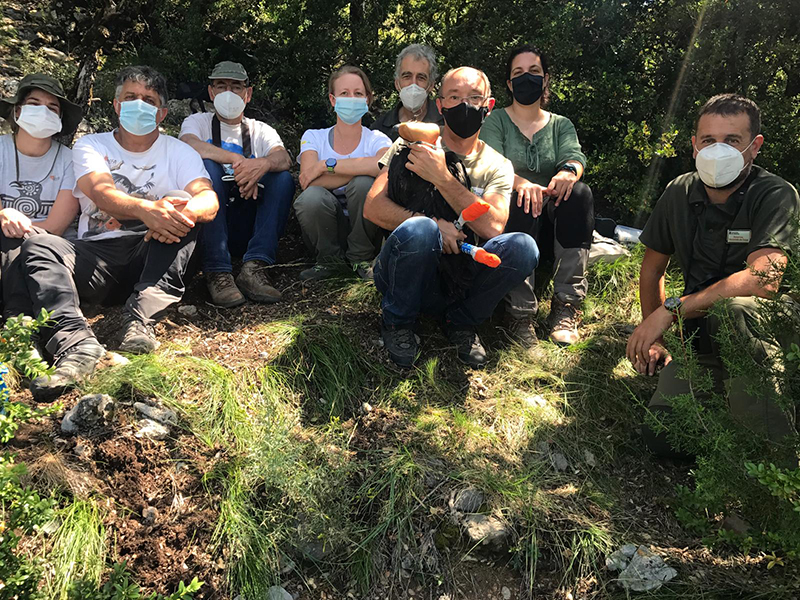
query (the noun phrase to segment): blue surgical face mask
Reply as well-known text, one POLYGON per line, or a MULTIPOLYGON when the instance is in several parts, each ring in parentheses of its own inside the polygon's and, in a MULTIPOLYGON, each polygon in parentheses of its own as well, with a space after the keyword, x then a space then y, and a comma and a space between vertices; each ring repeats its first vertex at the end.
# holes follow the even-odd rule
POLYGON ((157 126, 156 116, 159 109, 139 99, 136 100, 120 102, 120 113, 119 117, 121 126, 128 132, 134 135, 141 136, 147 135, 155 130, 157 126))
POLYGON ((368 110, 367 103, 365 98, 351 97, 336 97, 334 109, 341 120, 348 124, 354 124, 360 121, 362 117, 366 114, 368 110))

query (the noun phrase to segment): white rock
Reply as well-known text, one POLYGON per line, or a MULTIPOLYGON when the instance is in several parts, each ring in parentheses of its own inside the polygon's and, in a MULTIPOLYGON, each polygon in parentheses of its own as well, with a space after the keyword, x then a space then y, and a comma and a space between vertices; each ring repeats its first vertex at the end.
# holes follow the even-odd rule
POLYGON ((141 402, 134 403, 134 408, 141 413, 148 419, 167 425, 174 425, 177 421, 177 416, 175 412, 168 408, 160 406, 154 406, 141 402))
POLYGON ((467 534, 474 543, 501 545, 505 542, 509 535, 509 530, 505 523, 496 517, 479 514, 471 514, 465 516, 462 520, 462 525, 465 527, 467 534))
POLYGON ((636 551, 628 566, 620 574, 617 581, 627 590, 640 592, 657 590, 664 584, 677 576, 677 571, 666 564, 661 557, 657 555, 648 548, 642 545, 636 551))
POLYGON ((474 513, 479 510, 485 499, 483 492, 475 487, 469 487, 459 491, 450 496, 449 505, 452 511, 464 513, 474 513))
POLYGON ((292 595, 282 587, 278 586, 273 586, 268 589, 267 600, 293 600, 292 595))
POLYGON ((584 459, 587 465, 592 468, 596 467, 597 462, 595 457, 593 453, 588 450, 584 450, 584 459))
POLYGON ((527 406, 532 408, 536 408, 543 407, 547 405, 547 401, 543 396, 539 395, 533 395, 525 398, 524 401, 527 406))
POLYGON ((130 360, 126 357, 119 354, 115 352, 107 352, 107 358, 111 366, 123 366, 129 364, 130 360))
POLYGON ((61 424, 61 430, 65 433, 75 433, 82 430, 90 430, 96 427, 108 425, 113 417, 116 407, 116 401, 108 395, 102 394, 95 394, 82 397, 75 406, 65 414, 61 424))
POLYGON ((508 587, 504 586, 503 586, 501 590, 501 593, 504 600, 510 600, 511 596, 512 596, 511 591, 508 587))
POLYGON ((139 429, 135 435, 138 438, 148 438, 156 441, 165 439, 169 434, 169 429, 159 422, 149 419, 143 419, 137 422, 139 429))
POLYGON ((196 316, 198 314, 198 310, 196 306, 192 305, 182 305, 177 308, 179 313, 185 316, 190 317, 196 316))

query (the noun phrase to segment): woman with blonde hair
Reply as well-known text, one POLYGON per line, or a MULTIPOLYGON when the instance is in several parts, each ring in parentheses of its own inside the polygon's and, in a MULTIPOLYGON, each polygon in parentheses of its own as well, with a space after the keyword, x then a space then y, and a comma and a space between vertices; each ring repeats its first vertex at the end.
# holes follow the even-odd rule
POLYGON ((373 99, 372 87, 365 73, 359 68, 347 65, 337 70, 330 76, 328 85, 329 101, 336 115, 336 124, 328 128, 307 130, 302 136, 299 156, 301 193, 295 201, 294 206, 305 240, 315 255, 315 266, 300 272, 300 279, 305 281, 325 279, 336 274, 337 264, 346 260, 362 278, 371 278, 371 263, 380 248, 381 230, 363 217, 363 207, 368 191, 380 170, 378 161, 391 145, 390 139, 383 133, 371 130, 361 124, 362 117, 366 114, 373 99))

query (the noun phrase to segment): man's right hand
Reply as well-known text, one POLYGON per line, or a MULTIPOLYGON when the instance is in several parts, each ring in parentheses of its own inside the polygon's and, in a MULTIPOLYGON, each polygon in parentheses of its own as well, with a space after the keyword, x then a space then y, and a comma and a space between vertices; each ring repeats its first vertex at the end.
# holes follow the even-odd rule
POLYGON ((672 357, 663 344, 663 340, 659 340, 652 344, 648 352, 647 363, 641 360, 637 360, 633 367, 641 374, 652 376, 656 375, 659 370, 664 367, 672 361, 672 357))
POLYGON ((442 219, 435 219, 438 225, 441 233, 442 238, 443 254, 458 254, 460 251, 459 242, 465 240, 466 236, 462 231, 458 231, 452 222, 442 219))
POLYGON ((150 236, 154 239, 167 243, 178 243, 194 226, 194 221, 186 215, 182 214, 181 210, 189 200, 184 198, 170 197, 165 197, 159 200, 154 201, 144 208, 141 220, 148 227, 150 236))
POLYGON ((21 238, 32 230, 32 222, 28 217, 16 209, 10 208, 0 210, 0 227, 7 238, 21 238))

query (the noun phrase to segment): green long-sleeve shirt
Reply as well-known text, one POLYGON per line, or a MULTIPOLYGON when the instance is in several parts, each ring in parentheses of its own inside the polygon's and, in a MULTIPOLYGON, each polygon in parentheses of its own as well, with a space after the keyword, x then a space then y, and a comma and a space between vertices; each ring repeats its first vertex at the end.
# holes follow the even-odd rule
POLYGON ((524 136, 510 118, 505 108, 493 110, 483 123, 479 137, 489 145, 512 162, 516 174, 542 186, 548 186, 550 181, 564 163, 574 160, 586 167, 586 158, 582 151, 574 125, 568 118, 552 113, 549 122, 540 130, 533 135, 530 141, 524 136))

